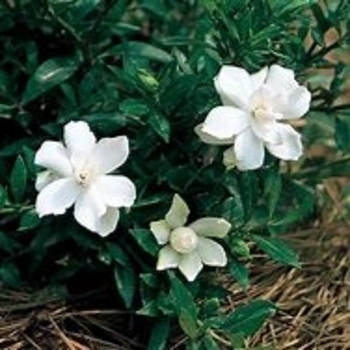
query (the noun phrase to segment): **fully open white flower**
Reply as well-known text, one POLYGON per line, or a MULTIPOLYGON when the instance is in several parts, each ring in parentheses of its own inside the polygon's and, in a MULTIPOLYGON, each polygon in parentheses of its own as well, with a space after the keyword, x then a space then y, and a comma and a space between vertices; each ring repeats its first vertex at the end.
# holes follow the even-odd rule
POLYGON ((97 142, 87 123, 80 121, 76 122, 72 121, 64 126, 64 144, 56 141, 45 141, 37 152, 35 158, 35 164, 47 169, 37 176, 36 187, 39 192, 36 202, 36 210, 40 217, 51 214, 56 215, 64 214, 68 208, 74 205, 74 217, 84 227, 105 237, 116 229, 119 217, 119 208, 132 206, 136 197, 136 190, 134 185, 127 177, 119 175, 111 175, 109 174, 123 164, 127 159, 129 152, 128 140, 126 136, 121 136, 113 138, 103 138, 97 142))
POLYGON ((203 142, 218 145, 235 144, 224 153, 224 163, 228 166, 236 166, 241 170, 255 169, 262 166, 264 159, 264 146, 274 156, 283 160, 297 160, 302 153, 301 136, 289 125, 284 123, 285 120, 301 118, 310 108, 311 94, 307 89, 296 82, 293 71, 273 64, 269 69, 265 68, 257 73, 251 75, 242 68, 231 66, 223 66, 214 80, 215 87, 222 100, 223 106, 219 106, 212 109, 207 116, 203 124, 198 125, 195 130, 203 142))
POLYGON ((211 266, 225 266, 227 263, 227 258, 224 249, 217 242, 207 237, 223 238, 231 228, 231 224, 221 218, 213 218, 211 217, 199 219, 192 223, 185 226, 189 214, 189 210, 185 202, 176 194, 173 199, 171 207, 163 220, 151 222, 150 228, 156 239, 160 245, 164 245, 159 252, 157 266, 157 270, 162 270, 170 268, 178 268, 189 281, 193 281, 196 277, 203 267, 203 264, 211 266))

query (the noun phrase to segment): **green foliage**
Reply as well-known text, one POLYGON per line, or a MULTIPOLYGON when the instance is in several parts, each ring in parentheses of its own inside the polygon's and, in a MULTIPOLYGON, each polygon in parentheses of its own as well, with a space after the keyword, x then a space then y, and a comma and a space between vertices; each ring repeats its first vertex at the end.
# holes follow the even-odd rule
POLYGON ((254 252, 259 251, 281 264, 300 267, 297 255, 289 246, 285 234, 311 219, 317 212, 315 189, 323 178, 348 175, 350 170, 349 150, 350 144, 349 102, 344 97, 350 70, 345 58, 349 51, 350 5, 346 0, 323 1, 303 0, 198 0, 185 1, 160 0, 76 0, 4 0, 0 4, 0 126, 3 130, 0 142, 0 284, 13 288, 30 287, 34 289, 63 288, 69 297, 103 285, 113 286, 113 298, 118 308, 130 311, 151 323, 147 349, 166 349, 177 325, 186 338, 188 349, 222 349, 224 344, 232 344, 232 348, 244 348, 244 340, 258 331, 277 309, 270 301, 254 300, 228 313, 222 311, 227 292, 216 277, 220 272, 229 274, 249 296, 249 266, 254 266, 254 252), (294 70, 298 79, 312 91, 313 99, 312 108, 301 128, 306 156, 292 165, 281 163, 269 156, 262 168, 255 171, 226 170, 222 164, 222 148, 202 144, 193 130, 220 101, 213 87, 213 78, 223 64, 234 64, 252 72, 276 62, 294 70), (138 195, 135 205, 122 215, 116 231, 104 240, 77 225, 70 210, 63 216, 49 216, 39 219, 35 211, 37 169, 33 162, 35 153, 45 139, 62 139, 62 126, 71 120, 86 120, 98 137, 129 136, 131 155, 121 171, 136 183, 138 195), (155 271, 159 246, 149 230, 149 223, 164 217, 175 191, 189 203, 191 219, 209 216, 223 217, 233 225, 223 244, 229 260, 227 268, 216 270, 205 268, 196 282, 188 283, 176 272, 155 271), (325 146, 330 153, 314 158, 308 152, 315 145, 325 146))

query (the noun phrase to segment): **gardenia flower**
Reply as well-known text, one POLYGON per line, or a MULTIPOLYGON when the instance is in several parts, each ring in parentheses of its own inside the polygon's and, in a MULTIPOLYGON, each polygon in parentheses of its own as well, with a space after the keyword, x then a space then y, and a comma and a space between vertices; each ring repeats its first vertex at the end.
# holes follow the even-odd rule
POLYGON ((289 125, 283 121, 301 118, 309 110, 311 98, 310 92, 296 82, 293 71, 273 64, 269 69, 265 68, 254 74, 250 75, 242 68, 231 66, 223 66, 214 80, 216 90, 220 96, 223 106, 219 106, 212 109, 207 116, 203 124, 198 125, 195 130, 204 143, 220 145, 235 144, 224 152, 224 163, 228 166, 236 166, 241 170, 255 169, 262 166, 264 159, 264 146, 274 156, 283 160, 297 160, 302 153, 301 136, 289 125))
POLYGON ((157 270, 161 270, 178 267, 184 276, 190 281, 194 280, 203 267, 203 264, 211 266, 224 266, 228 263, 225 251, 219 244, 208 237, 222 238, 227 234, 231 227, 230 223, 221 218, 202 218, 186 226, 189 210, 185 202, 176 194, 173 199, 171 207, 163 220, 151 222, 150 228, 156 239, 159 244, 165 246, 160 249, 157 264, 157 270))
POLYGON ((126 136, 121 136, 113 138, 102 138, 98 143, 87 123, 82 121, 76 122, 72 121, 64 126, 64 144, 56 141, 45 141, 35 155, 35 164, 48 169, 38 174, 36 187, 39 192, 36 202, 36 210, 40 217, 51 214, 56 215, 64 214, 68 208, 74 204, 74 216, 77 222, 89 230, 97 233, 102 236, 106 236, 115 230, 119 217, 119 208, 132 206, 136 197, 136 190, 134 185, 127 177, 119 175, 111 175, 109 174, 123 164, 127 159, 129 152, 128 140, 126 136))

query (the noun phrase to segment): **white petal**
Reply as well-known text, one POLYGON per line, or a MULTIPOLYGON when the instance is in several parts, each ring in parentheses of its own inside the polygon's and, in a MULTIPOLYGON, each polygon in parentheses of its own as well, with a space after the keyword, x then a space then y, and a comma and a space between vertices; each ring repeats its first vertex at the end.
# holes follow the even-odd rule
POLYGON ((59 177, 55 174, 50 171, 43 171, 39 173, 38 173, 35 184, 35 187, 37 191, 40 191, 49 184, 59 179, 59 177))
POLYGON ((260 117, 255 117, 251 118, 251 127, 256 136, 261 139, 265 142, 276 144, 281 142, 281 137, 278 131, 278 128, 277 123, 273 116, 265 116, 265 117, 258 118, 260 117))
POLYGON ((107 206, 116 207, 131 207, 135 201, 136 195, 136 189, 134 184, 127 177, 119 175, 102 175, 97 178, 94 185, 101 196, 103 200, 107 206))
POLYGON ((253 87, 250 75, 249 76, 248 72, 241 68, 232 66, 223 66, 214 80, 215 87, 222 100, 223 104, 233 106, 237 106, 243 109, 248 109, 250 97, 253 91, 253 87))
POLYGON ((105 237, 111 233, 116 229, 118 222, 120 214, 119 210, 116 208, 108 207, 104 215, 101 216, 98 222, 97 228, 96 232, 102 237, 105 237))
POLYGON ((178 264, 178 268, 187 279, 190 282, 194 280, 203 267, 203 265, 200 258, 199 257, 196 252, 193 252, 189 254, 184 254, 180 256, 180 259, 178 264))
POLYGON ((223 163, 227 169, 231 169, 236 167, 237 165, 237 161, 236 156, 234 151, 234 147, 230 147, 224 151, 223 156, 223 163))
POLYGON ((229 222, 222 218, 206 217, 208 218, 202 218, 197 220, 188 226, 191 228, 200 236, 213 237, 218 237, 220 238, 225 237, 231 228, 231 224, 229 222))
POLYGON ((269 68, 265 67, 258 72, 251 75, 251 79, 253 87, 253 90, 258 90, 265 82, 268 73, 268 69, 269 68))
POLYGON ((282 119, 297 119, 301 117, 306 114, 310 107, 311 99, 311 93, 305 87, 299 86, 293 90, 289 93, 287 93, 274 101, 273 104, 274 108, 282 115, 282 119))
POLYGON ((65 125, 64 130, 64 141, 71 156, 74 163, 81 159, 83 161, 90 152, 91 152, 95 145, 96 139, 94 135, 91 131, 88 124, 83 121, 74 122, 76 121, 72 121, 65 125))
POLYGON ((59 179, 51 183, 44 187, 37 197, 36 204, 36 211, 40 217, 50 214, 57 215, 63 214, 76 200, 81 190, 81 189, 73 179, 65 178, 63 179, 59 179))
POLYGON ((172 229, 184 226, 187 221, 188 216, 190 212, 188 207, 187 205, 181 197, 177 194, 175 194, 173 198, 171 206, 165 217, 165 219, 171 229, 172 229))
POLYGON ((67 151, 65 147, 60 142, 52 141, 45 141, 41 146, 37 152, 35 156, 34 163, 39 166, 46 168, 59 175, 63 177, 69 177, 72 173, 72 165, 69 159, 67 151))
POLYGON ((127 136, 120 136, 113 138, 104 138, 99 141, 96 145, 91 154, 89 160, 96 168, 99 172, 101 174, 109 173, 121 166, 126 160, 129 154, 129 144, 127 136))
POLYGON ((262 141, 254 135, 250 128, 244 131, 244 132, 237 136, 234 146, 234 150, 237 161, 237 168, 241 170, 251 170, 256 169, 262 166, 264 159, 264 147, 262 141))
POLYGON ((170 246, 166 246, 161 249, 160 249, 158 257, 157 265, 156 269, 158 270, 162 270, 170 268, 174 268, 178 266, 179 258, 179 254, 173 250, 170 246))
POLYGON ((164 220, 158 220, 160 221, 155 221, 150 223, 150 229, 157 241, 160 245, 166 244, 169 240, 170 234, 170 229, 166 221, 164 220))
POLYGON ((77 198, 74 208, 74 216, 78 223, 93 232, 99 232, 100 224, 101 217, 106 214, 107 208, 100 195, 93 185, 88 190, 84 192, 77 198))
POLYGON ((295 131, 290 125, 287 125, 280 123, 278 125, 279 134, 280 132, 282 142, 279 144, 266 144, 266 147, 271 154, 278 158, 285 160, 297 160, 301 156, 303 151, 302 147, 301 138, 300 134, 295 131))
POLYGON ((234 142, 234 138, 223 139, 215 138, 217 137, 211 135, 204 132, 203 131, 203 127, 204 123, 202 123, 195 127, 194 132, 198 135, 202 142, 213 145, 220 145, 233 144, 234 142))
POLYGON ((274 91, 283 91, 290 91, 295 89, 298 85, 294 77, 294 72, 290 69, 284 68, 278 65, 272 65, 269 69, 268 74, 266 80, 266 85, 274 91))
POLYGON ((228 139, 241 132, 249 126, 249 116, 246 112, 241 110, 234 107, 224 106, 220 106, 214 108, 210 111, 203 124, 202 131, 207 134, 219 139, 228 139))
POLYGON ((227 257, 225 252, 221 245, 214 241, 210 239, 202 237, 198 237, 198 243, 197 252, 200 258, 205 265, 214 266, 225 266, 227 263, 227 257))

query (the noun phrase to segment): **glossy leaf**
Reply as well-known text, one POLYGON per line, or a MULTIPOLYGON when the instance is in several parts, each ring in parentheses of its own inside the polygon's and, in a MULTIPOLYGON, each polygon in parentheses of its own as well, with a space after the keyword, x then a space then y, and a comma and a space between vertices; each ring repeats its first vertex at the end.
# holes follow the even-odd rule
POLYGON ((25 104, 33 100, 42 95, 54 87, 70 78, 75 72, 79 66, 79 60, 76 58, 53 58, 55 59, 50 59, 41 64, 30 78, 27 84, 24 92, 22 96, 22 103, 25 104))

